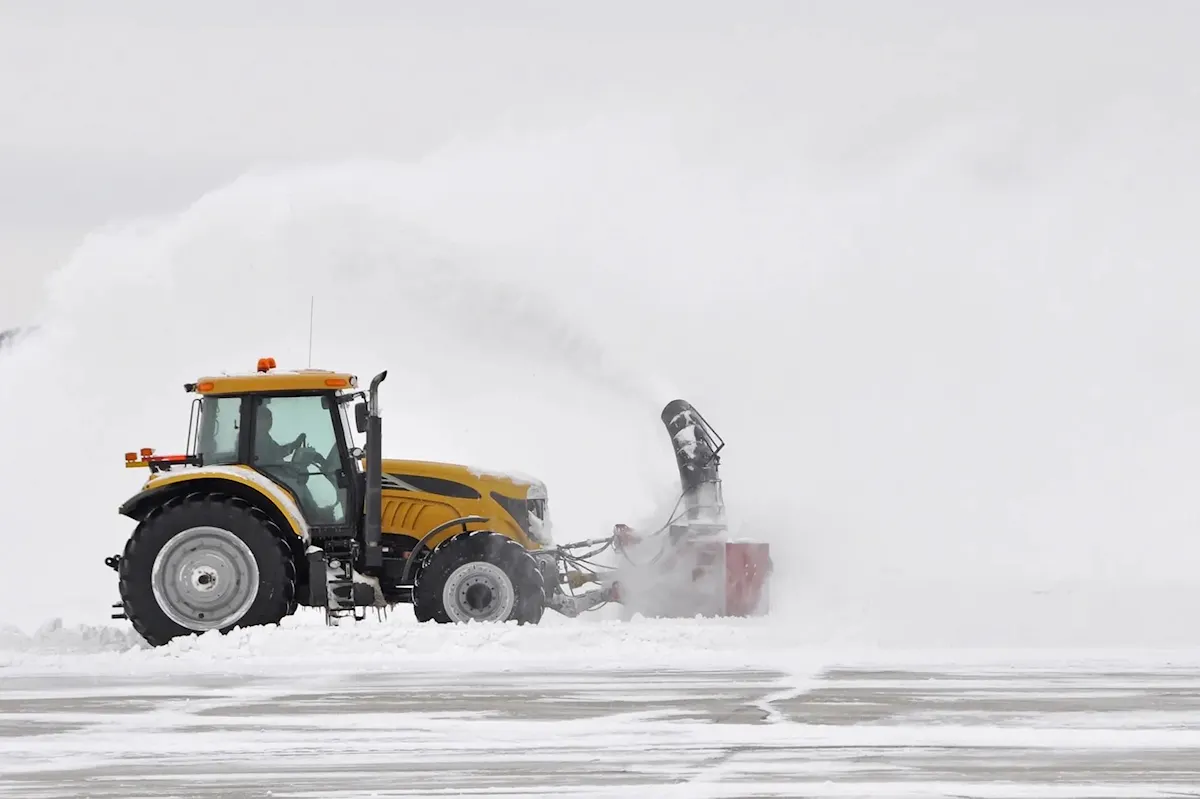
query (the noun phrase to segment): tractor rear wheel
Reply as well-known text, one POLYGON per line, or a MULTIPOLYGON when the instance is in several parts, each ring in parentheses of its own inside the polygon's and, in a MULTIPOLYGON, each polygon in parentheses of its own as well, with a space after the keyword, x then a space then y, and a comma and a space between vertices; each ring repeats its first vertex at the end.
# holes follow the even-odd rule
POLYGON ((275 624, 295 610, 296 571, 292 556, 277 527, 267 516, 241 499, 220 495, 195 495, 171 500, 150 513, 137 527, 126 546, 119 564, 120 588, 125 614, 136 630, 152 646, 162 646, 174 638, 216 629, 227 632, 235 627, 275 624))
POLYGON ((482 531, 457 535, 435 548, 414 582, 413 601, 415 617, 421 622, 462 623, 473 621, 516 621, 520 624, 538 624, 543 614, 546 601, 543 578, 536 562, 522 546, 511 539, 494 532, 482 531))

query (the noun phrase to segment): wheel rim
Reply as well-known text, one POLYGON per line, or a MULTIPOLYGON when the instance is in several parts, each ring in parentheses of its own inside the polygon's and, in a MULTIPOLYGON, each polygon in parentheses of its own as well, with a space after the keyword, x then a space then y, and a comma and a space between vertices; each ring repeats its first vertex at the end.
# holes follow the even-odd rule
POLYGON ((456 622, 481 621, 505 621, 512 612, 515 602, 515 592, 511 579, 499 566, 485 562, 472 562, 459 567, 449 576, 443 590, 443 604, 449 617, 456 622))
POLYGON ((152 568, 152 589, 159 607, 176 624, 193 631, 203 631, 225 627, 238 621, 249 609, 257 597, 259 582, 259 571, 255 557, 245 542, 228 530, 209 526, 201 526, 182 531, 169 540, 158 554, 152 568))

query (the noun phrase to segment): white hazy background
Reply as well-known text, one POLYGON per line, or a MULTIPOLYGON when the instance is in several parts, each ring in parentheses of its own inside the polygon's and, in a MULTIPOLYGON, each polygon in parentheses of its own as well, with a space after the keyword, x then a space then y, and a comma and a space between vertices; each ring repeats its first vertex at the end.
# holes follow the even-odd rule
POLYGON ((660 408, 677 395, 694 402, 725 438, 725 494, 740 533, 772 541, 776 556, 775 617, 782 635, 830 645, 1172 645, 1198 642, 1200 376, 1193 351, 1200 327, 1196 226, 1200 204, 1199 8, 1194 4, 1066 2, 436 3, 60 3, 0 3, 0 327, 37 324, 39 332, 0 356, 0 528, 8 567, 0 588, 0 624, 32 628, 51 618, 103 623, 118 592, 103 557, 120 551, 133 524, 115 513, 145 474, 122 469, 122 452, 147 445, 175 451, 185 444, 188 380, 274 355, 283 369, 307 363, 309 298, 316 296, 314 366, 353 369, 365 379, 385 367, 386 455, 456 460, 535 473, 548 482, 559 541, 606 534, 614 522, 662 520, 678 486, 660 408))

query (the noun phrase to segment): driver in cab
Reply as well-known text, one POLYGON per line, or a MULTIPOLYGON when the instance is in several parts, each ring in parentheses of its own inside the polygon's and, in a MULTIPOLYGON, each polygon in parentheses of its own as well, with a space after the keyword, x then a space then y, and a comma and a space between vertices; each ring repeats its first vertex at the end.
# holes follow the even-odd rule
POLYGON ((259 409, 256 423, 255 460, 260 463, 275 465, 282 464, 285 458, 293 454, 305 444, 306 438, 305 434, 301 433, 291 442, 284 444, 277 443, 270 435, 273 419, 271 410, 264 405, 259 409))
POLYGON ((292 442, 280 444, 270 434, 273 422, 273 414, 264 403, 258 410, 255 428, 255 463, 273 479, 289 489, 295 497, 306 517, 311 521, 334 524, 341 522, 340 507, 335 499, 333 506, 323 506, 317 500, 308 485, 310 477, 321 476, 321 471, 310 471, 314 466, 325 462, 323 457, 307 447, 306 433, 300 433, 292 442), (294 456, 292 462, 284 461, 290 456, 294 456))

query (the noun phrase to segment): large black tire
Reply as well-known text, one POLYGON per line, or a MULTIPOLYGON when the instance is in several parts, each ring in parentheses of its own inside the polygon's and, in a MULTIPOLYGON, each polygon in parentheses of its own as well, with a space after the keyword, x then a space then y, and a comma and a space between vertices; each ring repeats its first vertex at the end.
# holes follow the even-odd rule
POLYGON ((426 565, 417 575, 413 589, 414 616, 421 622, 458 623, 473 621, 516 621, 520 624, 537 624, 544 613, 546 598, 543 579, 536 562, 522 546, 511 539, 494 532, 480 531, 460 534, 444 542, 433 550, 426 565))
POLYGON ((296 610, 296 572, 293 556, 278 527, 264 514, 241 499, 218 494, 197 494, 174 498, 151 512, 137 527, 125 547, 119 565, 119 586, 125 614, 137 632, 152 646, 162 646, 174 638, 219 629, 223 634, 234 628, 275 624, 296 610), (156 585, 155 565, 162 553, 156 585))

